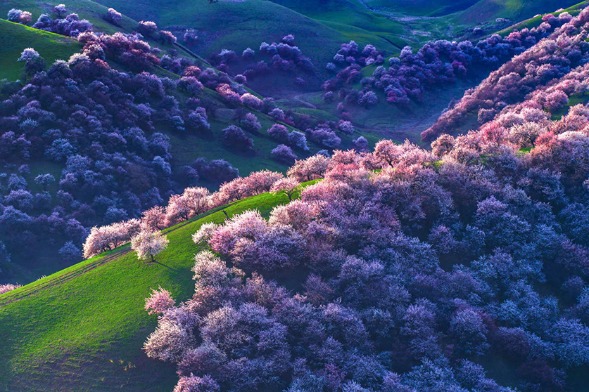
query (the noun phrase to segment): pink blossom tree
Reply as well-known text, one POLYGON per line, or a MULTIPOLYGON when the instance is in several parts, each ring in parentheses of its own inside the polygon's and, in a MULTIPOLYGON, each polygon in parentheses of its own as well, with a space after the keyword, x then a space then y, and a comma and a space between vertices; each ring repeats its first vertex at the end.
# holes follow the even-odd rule
POLYGON ((301 182, 316 179, 322 178, 324 175, 329 163, 329 158, 322 155, 315 155, 315 156, 302 160, 296 161, 294 165, 289 169, 288 174, 289 177, 292 177, 301 182))
POLYGON ((292 178, 284 178, 279 180, 273 184, 270 190, 277 193, 282 192, 288 196, 290 202, 292 198, 298 186, 300 185, 299 182, 292 178))
POLYGON ((141 228, 151 230, 161 230, 165 228, 165 216, 165 208, 160 206, 156 206, 146 211, 142 214, 141 221, 141 228))
POLYGON ((145 308, 149 314, 163 314, 167 310, 174 306, 175 302, 171 295, 169 291, 159 287, 157 290, 153 289, 151 295, 146 299, 145 308))
POLYGON ((140 221, 134 218, 133 220, 125 221, 101 227, 93 227, 83 246, 83 253, 85 258, 89 258, 102 252, 112 250, 130 241, 133 236, 139 232, 140 228, 140 221))

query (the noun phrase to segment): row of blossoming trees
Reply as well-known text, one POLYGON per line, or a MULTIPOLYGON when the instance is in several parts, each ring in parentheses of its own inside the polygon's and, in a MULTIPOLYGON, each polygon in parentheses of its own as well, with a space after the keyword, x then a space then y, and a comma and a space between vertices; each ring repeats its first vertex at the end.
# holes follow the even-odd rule
POLYGON ((176 363, 180 377, 176 391, 257 390, 458 390, 511 390, 500 385, 507 379, 520 390, 564 390, 571 375, 589 364, 589 318, 586 287, 589 276, 589 109, 579 104, 558 120, 551 120, 541 109, 513 107, 513 112, 502 114, 503 124, 458 137, 444 136, 433 142, 431 153, 410 144, 396 145, 388 141, 380 142, 373 153, 336 152, 330 160, 320 155, 297 163, 286 178, 266 171, 230 182, 213 195, 202 189, 191 189, 171 198, 168 207, 146 212, 141 220, 133 223, 139 232, 145 227, 152 232, 233 200, 271 190, 291 190, 301 181, 324 177, 322 182, 304 190, 301 199, 273 210, 268 222, 255 212, 243 213, 222 225, 206 224, 194 236, 194 241, 211 249, 197 254, 195 268, 196 292, 191 299, 177 307, 165 289, 156 290, 145 305, 150 312, 159 314, 159 326, 144 345, 149 356, 176 363), (489 356, 515 370, 504 378, 488 377, 483 366, 489 356), (532 147, 530 153, 522 154, 520 149, 532 147))
POLYGON ((290 170, 291 177, 285 178, 283 174, 265 170, 253 173, 246 177, 238 178, 223 184, 217 192, 211 193, 205 188, 197 187, 186 188, 182 194, 172 195, 165 207, 157 206, 144 212, 140 219, 133 219, 104 226, 93 227, 84 244, 84 257, 88 258, 103 252, 114 249, 130 241, 143 233, 152 233, 173 225, 187 220, 213 209, 231 202, 270 191, 277 192, 284 192, 290 199, 293 192, 299 184, 299 180, 309 180, 321 178, 327 166, 328 160, 325 156, 317 155, 306 160, 297 162, 290 170))
POLYGON ((177 306, 165 289, 156 290, 145 305, 150 312, 159 314, 157 329, 144 345, 148 356, 177 364, 180 379, 175 391, 260 390, 322 390, 375 391, 446 390, 465 391, 568 390, 586 381, 574 378, 589 365, 589 297, 586 289, 589 278, 589 109, 581 104, 566 110, 567 97, 586 93, 587 67, 583 66, 561 79, 530 94, 523 103, 506 106, 478 131, 457 137, 445 135, 435 140, 429 152, 410 144, 396 145, 387 141, 380 142, 373 153, 336 152, 330 160, 320 157, 298 162, 289 174, 296 181, 322 177, 326 180, 303 190, 301 199, 273 210, 268 221, 255 212, 244 213, 221 225, 204 225, 193 237, 196 243, 210 247, 197 255, 194 269, 196 284, 194 297, 177 306), (489 363, 503 364, 504 374, 493 373, 489 363))
MULTIPOLYGON (((497 116, 506 106, 522 102, 529 95, 538 90, 544 90, 572 72, 586 72, 584 67, 589 57, 589 44, 586 40, 589 30, 589 12, 585 11, 558 28, 549 36, 525 52, 515 57, 493 73, 474 89, 466 92, 463 98, 441 116, 434 125, 422 133, 423 140, 432 140, 443 133, 455 132, 458 128, 466 126, 472 116, 478 117, 479 124, 487 123, 497 116)), ((567 104, 567 90, 571 91, 575 88, 561 86, 560 92, 553 88, 546 96, 542 104, 546 110, 554 111, 567 104)))

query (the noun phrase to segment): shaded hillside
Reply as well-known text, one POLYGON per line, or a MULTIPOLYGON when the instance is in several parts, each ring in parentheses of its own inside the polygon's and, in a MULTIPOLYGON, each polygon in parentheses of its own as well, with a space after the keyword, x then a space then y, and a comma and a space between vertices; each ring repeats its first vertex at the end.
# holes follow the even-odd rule
POLYGON ((441 16, 463 10, 476 3, 479 0, 459 0, 455 1, 449 0, 439 0, 435 1, 421 0, 364 0, 363 2, 374 9, 381 10, 385 10, 391 12, 397 12, 409 15, 420 16, 441 16))
MULTIPOLYGON (((320 147, 308 147, 304 134, 297 132, 298 155, 284 145, 274 156, 272 152, 281 142, 269 136, 266 131, 277 122, 282 122, 287 136, 294 130, 296 115, 278 111, 279 117, 268 115, 274 107, 270 100, 265 103, 246 89, 188 52, 183 57, 167 55, 183 49, 160 41, 157 35, 144 42, 132 35, 98 36, 88 32, 82 41, 3 21, 0 27, 7 30, 4 39, 13 38, 2 47, 5 76, 23 79, 27 84, 7 84, 1 93, 0 117, 2 136, 0 188, 4 196, 0 213, 3 223, 1 232, 0 279, 25 283, 80 259, 80 246, 90 226, 137 215, 144 209, 167 200, 170 194, 196 182, 209 186, 264 168, 284 169, 290 161, 320 147), (15 48, 16 43, 40 48, 28 49, 26 61, 17 63, 22 48, 15 48), (73 50, 61 50, 56 42, 68 42, 73 50), (22 241, 36 241, 37 247, 22 247, 22 241), (18 225, 19 236, 7 229, 18 225), (245 107, 241 100, 241 95, 250 100, 245 107), (181 76, 189 66, 192 74, 181 76), (57 55, 66 61, 54 62, 57 55), (84 52, 69 58, 76 51, 84 52)), ((106 27, 111 30, 131 31, 137 27, 136 22, 124 18, 116 25, 104 21, 106 9, 91 2, 81 2, 67 13, 83 9, 88 4, 90 19, 106 27)), ((45 7, 34 12, 48 11, 52 17, 57 18, 51 9, 45 7)), ((64 25, 70 22, 60 19, 64 25)))

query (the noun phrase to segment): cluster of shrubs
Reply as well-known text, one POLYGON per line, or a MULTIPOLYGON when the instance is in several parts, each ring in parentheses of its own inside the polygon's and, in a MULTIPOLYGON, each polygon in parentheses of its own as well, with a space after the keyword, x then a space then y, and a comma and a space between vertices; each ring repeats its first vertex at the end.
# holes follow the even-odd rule
POLYGON ((122 18, 122 14, 115 9, 113 8, 108 8, 107 13, 104 15, 104 19, 112 24, 117 25, 121 24, 122 18))
MULTIPOLYGON (((277 179, 275 184, 325 178, 302 191, 300 199, 274 209, 267 221, 256 211, 242 213, 221 224, 206 224, 192 237, 200 248, 194 268, 196 285, 193 297, 177 306, 167 290, 156 290, 146 303, 148 311, 159 314, 157 328, 143 346, 148 356, 176 364, 180 379, 175 391, 263 390, 364 391, 567 391, 569 378, 589 365, 589 267, 589 109, 579 105, 558 120, 523 111, 512 127, 485 129, 457 137, 445 135, 433 142, 431 152, 408 143, 379 142, 373 153, 337 152, 329 159, 320 155, 295 163, 287 179, 277 179), (512 138, 514 127, 532 127, 541 122, 541 134, 528 141, 531 151, 522 155, 520 138, 512 138), (504 377, 494 378, 496 364, 500 364, 504 377)), ((224 191, 223 202, 251 194, 236 186, 224 191)))
MULTIPOLYGON (((227 72, 232 73, 238 82, 245 83, 256 78, 266 76, 273 72, 277 72, 286 73, 294 75, 298 73, 307 74, 315 74, 315 68, 310 59, 302 53, 299 47, 295 45, 295 39, 293 35, 287 35, 279 42, 274 42, 270 43, 264 42, 260 45, 258 52, 250 48, 246 48, 240 55, 232 50, 223 49, 222 51, 211 58, 211 63, 221 70, 227 72)), ((303 78, 297 76, 296 82, 304 86, 305 82, 303 78)))
POLYGON ((333 149, 337 148, 341 143, 341 139, 332 128, 329 123, 323 123, 313 128, 310 128, 305 131, 308 138, 312 141, 318 144, 328 148, 333 149))
POLYGON ((297 131, 289 131, 287 127, 281 124, 276 123, 270 127, 267 131, 268 135, 273 139, 284 145, 288 145, 292 148, 298 149, 304 151, 309 151, 309 148, 307 144, 307 139, 304 133, 297 131))
MULTIPOLYGON (((91 60, 99 60, 103 61, 108 60, 116 62, 122 65, 133 72, 139 72, 153 70, 154 67, 160 65, 160 59, 157 54, 157 50, 155 50, 146 42, 142 40, 140 36, 133 34, 127 34, 118 32, 111 35, 101 34, 97 34, 90 32, 79 34, 78 39, 84 46, 83 50, 81 55, 76 56, 83 65, 87 62, 85 56, 91 60)), ((87 77, 92 77, 90 73, 87 77)))
POLYGON ((338 74, 323 84, 324 98, 328 102, 333 101, 336 97, 346 103, 370 107, 379 102, 377 92, 384 94, 386 101, 392 104, 406 104, 412 101, 421 101, 427 90, 452 83, 457 79, 494 67, 533 46, 556 29, 571 22, 571 15, 565 12, 556 17, 549 15, 544 17, 544 22, 538 27, 516 31, 505 37, 494 35, 474 44, 470 41, 454 42, 443 40, 429 42, 414 53, 410 47, 404 47, 399 56, 390 58, 388 66, 379 65, 370 77, 364 77, 361 71, 363 66, 369 64, 383 64, 382 54, 373 45, 367 45, 361 52, 355 42, 345 43, 334 57, 334 62, 328 63, 327 69, 338 74), (362 84, 359 90, 353 86, 358 83, 362 84))
MULTIPOLYGON (((88 20, 80 19, 78 15, 74 13, 69 13, 64 4, 59 4, 53 8, 52 17, 48 14, 41 14, 32 27, 43 30, 48 31, 67 36, 77 37, 81 33, 88 31, 92 31, 93 26, 88 20)), ((32 24, 32 13, 18 9, 10 9, 7 15, 7 20, 28 25, 32 24)))
POLYGON ((362 67, 372 65, 372 64, 381 65, 385 63, 384 53, 378 50, 374 45, 368 44, 360 51, 358 44, 354 41, 350 41, 349 43, 345 43, 341 45, 339 50, 333 58, 333 62, 331 62, 326 65, 326 69, 330 71, 335 71, 338 69, 338 65, 341 67, 345 67, 349 65, 357 64, 362 67))
MULTIPOLYGON (((52 15, 42 13, 32 27, 62 35, 76 37, 81 33, 88 32, 93 30, 93 25, 87 20, 79 18, 78 14, 69 12, 64 4, 60 4, 52 8, 52 15)), ((158 26, 153 21, 140 21, 136 28, 137 32, 144 36, 157 40, 161 43, 171 45, 177 43, 177 38, 169 31, 158 29, 158 26)), ((32 13, 18 9, 10 9, 7 15, 7 20, 27 25, 32 24, 32 13)), ((118 26, 122 20, 122 14, 113 8, 109 8, 103 18, 107 21, 118 26)))
MULTIPOLYGON (((589 55, 589 44, 585 40, 589 27, 589 10, 584 10, 576 17, 571 19, 567 17, 568 22, 562 26, 549 36, 525 52, 517 56, 494 72, 473 90, 467 91, 462 99, 442 115, 434 125, 422 133, 422 139, 431 140, 443 133, 450 132, 463 125, 472 113, 477 114, 481 124, 489 121, 506 106, 520 102, 530 93, 537 90, 566 75, 576 67, 585 64, 589 55)), ((547 97, 546 110, 555 111, 565 103, 563 94, 555 94, 547 97)))
MULTIPOLYGON (((160 30, 155 22, 149 21, 140 21, 135 29, 142 35, 157 40, 164 44, 171 45, 175 44, 177 41, 177 39, 173 33, 169 31, 165 30, 160 30)), ((112 21, 113 17, 109 10, 109 17, 112 21)))
POLYGON ((341 143, 341 139, 337 134, 338 132, 346 135, 350 135, 354 133, 355 129, 352 123, 346 120, 341 120, 338 122, 329 121, 320 123, 314 127, 306 129, 305 133, 308 139, 319 145, 332 150, 339 147, 341 143))
POLYGON ((30 12, 21 10, 19 9, 12 9, 8 11, 7 16, 7 20, 12 22, 19 23, 26 25, 30 25, 32 21, 32 15, 30 12))

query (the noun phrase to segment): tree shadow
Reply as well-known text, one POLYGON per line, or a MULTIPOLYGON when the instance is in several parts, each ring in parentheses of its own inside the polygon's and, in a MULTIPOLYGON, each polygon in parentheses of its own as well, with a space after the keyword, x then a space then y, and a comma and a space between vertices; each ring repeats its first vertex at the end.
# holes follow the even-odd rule
POLYGON ((156 264, 166 268, 173 271, 179 271, 178 269, 171 267, 163 263, 156 260, 154 260, 150 262, 152 263, 150 264, 156 264))

